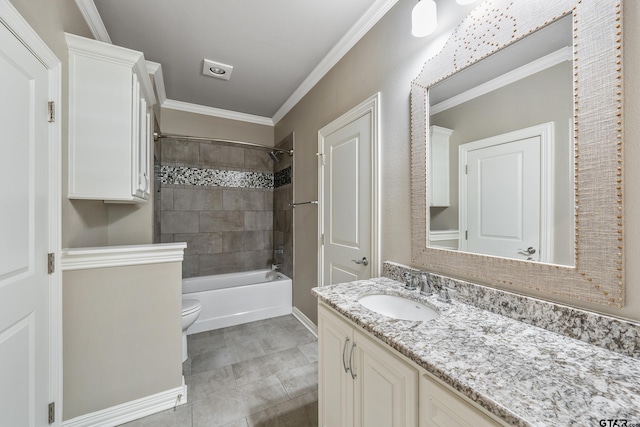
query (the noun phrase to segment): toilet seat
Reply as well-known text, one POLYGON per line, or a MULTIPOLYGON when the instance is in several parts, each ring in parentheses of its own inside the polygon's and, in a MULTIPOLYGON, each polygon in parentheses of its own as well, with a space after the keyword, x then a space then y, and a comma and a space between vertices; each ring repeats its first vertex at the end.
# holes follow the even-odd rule
POLYGON ((201 306, 200 301, 192 299, 183 299, 182 302, 182 315, 183 317, 187 315, 192 314, 196 312, 201 310, 201 306))

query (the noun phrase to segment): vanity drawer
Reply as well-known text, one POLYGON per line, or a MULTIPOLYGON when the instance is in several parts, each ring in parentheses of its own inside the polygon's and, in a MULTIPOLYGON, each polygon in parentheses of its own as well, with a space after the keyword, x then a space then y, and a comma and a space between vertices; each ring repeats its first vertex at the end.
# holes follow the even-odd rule
POLYGON ((466 398, 445 386, 429 374, 424 373, 420 378, 419 388, 420 398, 419 406, 420 410, 420 427, 497 427, 505 425, 500 423, 472 405, 466 398))

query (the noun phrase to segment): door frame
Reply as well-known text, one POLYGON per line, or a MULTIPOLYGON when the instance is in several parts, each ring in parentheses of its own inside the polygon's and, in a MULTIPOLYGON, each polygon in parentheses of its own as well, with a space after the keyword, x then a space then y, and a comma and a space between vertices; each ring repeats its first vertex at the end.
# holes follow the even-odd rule
POLYGON ((459 250, 466 251, 467 241, 465 237, 465 232, 468 228, 467 207, 467 180, 464 172, 467 161, 468 152, 514 141, 534 137, 540 137, 541 150, 540 155, 540 249, 541 257, 539 262, 548 263, 553 259, 554 235, 554 189, 555 175, 554 171, 555 159, 555 126, 554 122, 549 122, 533 126, 475 141, 459 145, 458 183, 459 187, 458 211, 459 219, 459 250))
POLYGON ((371 114, 371 198, 372 207, 371 212, 371 251, 370 260, 372 277, 380 277, 380 198, 379 193, 380 189, 379 180, 380 176, 379 163, 380 116, 380 102, 381 94, 378 92, 371 97, 342 115, 318 131, 318 188, 318 233, 317 237, 318 247, 318 286, 323 286, 324 280, 324 245, 321 238, 324 233, 324 157, 323 147, 325 138, 331 134, 367 114, 371 114))
POLYGON ((55 421, 52 425, 60 425, 62 416, 62 291, 59 263, 61 232, 61 123, 62 63, 28 23, 8 0, 0 0, 0 23, 5 25, 34 55, 44 66, 48 70, 49 86, 49 100, 54 102, 55 108, 55 120, 49 123, 48 130, 48 144, 49 150, 48 169, 48 252, 54 254, 55 260, 54 272, 48 276, 49 302, 49 402, 56 402, 55 421))

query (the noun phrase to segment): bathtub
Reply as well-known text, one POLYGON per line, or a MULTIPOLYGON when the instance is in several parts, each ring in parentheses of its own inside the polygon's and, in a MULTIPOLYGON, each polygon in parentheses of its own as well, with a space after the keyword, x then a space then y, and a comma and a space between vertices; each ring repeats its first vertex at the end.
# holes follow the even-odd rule
POLYGON ((246 272, 234 273, 188 278, 182 280, 182 290, 183 298, 199 300, 202 306, 200 315, 194 324, 187 330, 187 334, 191 334, 240 324, 273 317, 291 314, 292 310, 292 280, 288 277, 281 273, 269 270, 255 270, 246 272))

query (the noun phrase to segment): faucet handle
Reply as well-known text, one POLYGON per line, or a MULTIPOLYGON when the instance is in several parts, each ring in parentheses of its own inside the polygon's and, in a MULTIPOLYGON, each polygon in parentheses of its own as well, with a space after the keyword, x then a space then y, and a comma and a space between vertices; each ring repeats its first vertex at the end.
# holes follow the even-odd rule
POLYGON ((419 288, 422 293, 426 296, 431 296, 433 293, 433 289, 431 285, 428 281, 428 277, 426 273, 421 273, 420 276, 420 284, 419 288))
POLYGON ((450 290, 453 295, 457 291, 453 288, 449 287, 445 285, 442 285, 438 295, 438 301, 448 303, 452 302, 451 301, 450 290))
POLYGON ((405 271, 405 272, 402 273, 403 278, 405 282, 405 289, 411 289, 413 285, 412 282, 413 278, 411 273, 405 271))

